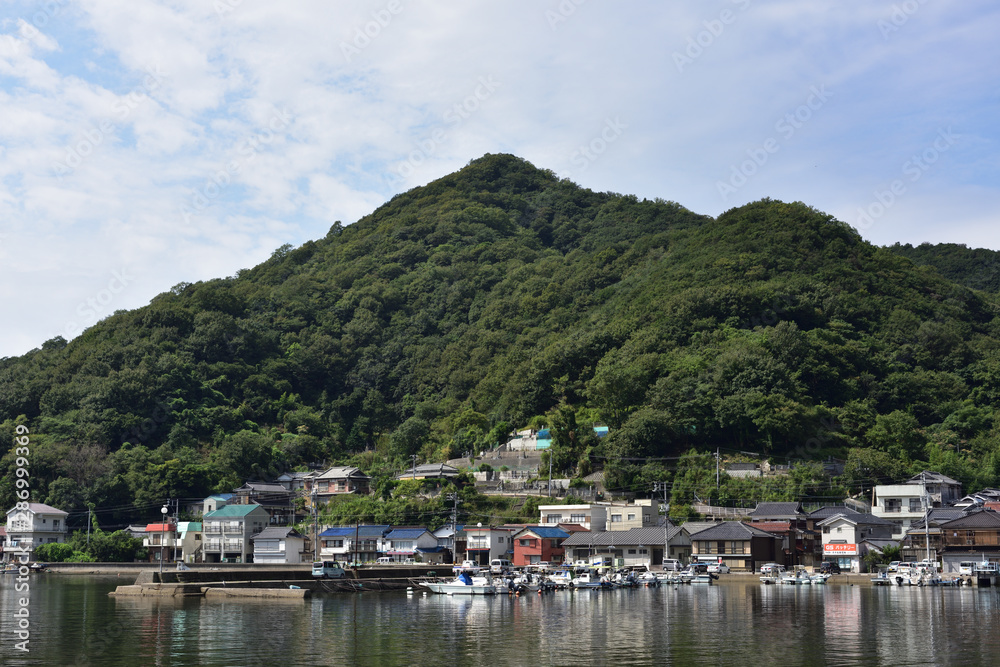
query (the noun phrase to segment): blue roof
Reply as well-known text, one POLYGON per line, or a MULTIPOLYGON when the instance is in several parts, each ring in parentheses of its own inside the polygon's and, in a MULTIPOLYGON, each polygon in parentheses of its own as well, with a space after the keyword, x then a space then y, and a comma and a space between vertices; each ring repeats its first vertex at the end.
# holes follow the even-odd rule
POLYGON ((557 527, 551 526, 528 526, 524 529, 534 533, 543 539, 556 538, 565 538, 569 536, 568 532, 557 527))
POLYGON ((440 546, 433 547, 417 547, 416 551, 423 553, 439 553, 446 550, 445 548, 440 546))
POLYGON ((406 528, 404 529, 393 529, 386 537, 386 539, 415 539, 428 532, 426 528, 406 528))
POLYGON ((606 426, 595 426, 593 429, 595 433, 599 438, 607 436, 609 433, 609 428, 606 426))
POLYGON ((356 529, 352 527, 333 527, 324 531, 319 535, 322 537, 330 537, 354 535, 356 529))
POLYGON ((321 533, 320 536, 334 537, 341 536, 352 537, 356 535, 360 538, 381 538, 391 527, 387 525, 377 525, 367 526, 363 525, 359 527, 355 526, 334 526, 321 533))

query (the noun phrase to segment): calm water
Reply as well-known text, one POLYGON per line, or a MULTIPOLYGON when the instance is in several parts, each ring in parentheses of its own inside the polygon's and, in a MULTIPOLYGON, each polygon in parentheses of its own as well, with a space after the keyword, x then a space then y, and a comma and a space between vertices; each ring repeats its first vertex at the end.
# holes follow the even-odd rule
POLYGON ((1000 592, 996 589, 961 589, 875 588, 864 586, 762 586, 754 579, 733 577, 723 584, 709 587, 689 586, 595 592, 559 592, 542 596, 475 598, 377 593, 329 595, 298 602, 208 602, 197 598, 178 602, 111 598, 106 595, 122 580, 49 574, 31 578, 30 654, 14 651, 17 599, 9 574, 0 583, 0 664, 7 665, 558 665, 859 665, 985 665, 1000 662, 1000 592))

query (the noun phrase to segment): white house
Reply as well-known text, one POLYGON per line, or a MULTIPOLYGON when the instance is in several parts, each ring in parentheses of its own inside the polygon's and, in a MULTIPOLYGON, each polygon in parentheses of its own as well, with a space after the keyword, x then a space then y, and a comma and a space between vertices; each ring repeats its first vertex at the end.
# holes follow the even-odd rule
POLYGON ((205 514, 202 523, 204 562, 229 562, 244 563, 249 562, 253 554, 251 543, 251 537, 261 532, 270 523, 270 516, 264 508, 258 505, 228 505, 217 510, 205 514))
POLYGON ((539 505, 540 525, 572 524, 581 526, 588 530, 602 531, 606 529, 608 517, 609 504, 591 503, 593 504, 569 505, 539 505))
POLYGON ((391 531, 382 539, 387 548, 384 553, 395 561, 402 561, 412 558, 424 560, 422 553, 429 555, 439 551, 437 538, 431 532, 424 528, 398 528, 391 531))
POLYGON ((391 530, 389 525, 362 525, 360 526, 337 526, 329 528, 320 534, 321 549, 320 554, 323 560, 347 560, 353 562, 373 562, 384 552, 383 537, 391 530))
POLYGON ((936 472, 925 471, 902 484, 892 485, 876 485, 875 490, 876 500, 871 510, 875 516, 892 522, 896 527, 892 534, 893 539, 901 540, 910 528, 912 523, 923 518, 927 509, 944 506, 960 500, 962 496, 960 483, 936 472))
POLYGON ((303 557, 305 537, 290 527, 268 527, 253 537, 253 558, 255 564, 291 564, 303 562, 303 557))
POLYGON ((867 552, 864 542, 868 540, 891 539, 895 525, 891 522, 872 515, 852 512, 848 514, 835 514, 817 523, 816 527, 821 529, 824 560, 837 562, 843 570, 858 573, 863 571, 862 561, 867 552))
POLYGON ((466 536, 466 559, 474 561, 480 565, 487 566, 492 559, 502 559, 512 560, 513 553, 512 529, 491 527, 479 525, 475 526, 466 525, 463 530, 466 536))
POLYGON ((66 522, 67 512, 39 503, 28 503, 28 510, 18 510, 16 506, 7 512, 6 539, 4 546, 5 557, 9 560, 27 553, 29 559, 34 560, 33 551, 40 544, 65 542, 67 531, 66 522))

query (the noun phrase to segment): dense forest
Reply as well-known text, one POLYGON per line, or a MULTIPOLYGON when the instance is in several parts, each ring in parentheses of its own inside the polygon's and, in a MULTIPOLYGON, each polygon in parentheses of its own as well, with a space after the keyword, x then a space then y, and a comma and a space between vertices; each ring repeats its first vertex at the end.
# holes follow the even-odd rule
MULTIPOLYGON (((806 465, 783 493, 860 493, 874 482, 899 479, 928 466, 976 487, 1000 484, 1000 433, 994 414, 1000 398, 1000 321, 997 317, 996 273, 974 280, 980 256, 925 247, 875 248, 847 225, 802 203, 763 200, 727 211, 714 220, 675 203, 587 190, 510 155, 486 155, 450 176, 401 194, 355 224, 334 223, 325 238, 277 249, 268 261, 227 278, 175 286, 141 309, 116 312, 69 343, 57 337, 24 356, 0 360, 0 435, 11 444, 16 424, 30 427, 32 498, 68 510, 95 507, 108 525, 153 515, 166 497, 194 498, 311 464, 353 463, 375 477, 378 497, 392 500, 397 490, 391 476, 412 460, 439 461, 496 446, 514 429, 547 424, 554 431, 553 463, 558 473, 578 477, 603 468, 608 488, 648 492, 651 480, 672 481, 674 503, 688 502, 701 487, 715 489, 713 454, 816 462, 831 455, 848 461, 844 476, 825 480, 817 464, 806 465), (610 436, 600 441, 588 434, 597 421, 610 427, 610 436)), ((14 448, 1 459, 0 504, 14 503, 14 448)), ((763 492, 731 479, 718 495, 747 498, 763 492)))

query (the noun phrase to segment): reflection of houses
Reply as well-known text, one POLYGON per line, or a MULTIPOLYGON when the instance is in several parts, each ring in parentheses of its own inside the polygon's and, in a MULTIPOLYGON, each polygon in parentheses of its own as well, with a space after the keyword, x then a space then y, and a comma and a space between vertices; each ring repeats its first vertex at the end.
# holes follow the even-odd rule
POLYGON ((914 521, 922 518, 925 512, 925 495, 930 508, 939 507, 952 504, 962 498, 961 483, 938 473, 930 471, 925 471, 902 484, 892 485, 876 485, 875 490, 876 500, 871 510, 875 516, 892 522, 896 527, 893 535, 894 539, 902 539, 914 521))
POLYGON ((692 535, 692 558, 699 557, 699 560, 707 560, 706 557, 713 556, 733 570, 753 571, 762 564, 769 562, 774 562, 781 552, 781 540, 769 533, 754 527, 750 524, 734 521, 725 521, 692 535))
POLYGON ((360 526, 338 526, 330 528, 320 534, 321 548, 321 555, 323 559, 347 560, 354 562, 373 562, 380 556, 383 549, 382 541, 383 537, 391 528, 387 525, 362 525, 360 526))
POLYGON ((837 562, 843 570, 857 573, 865 571, 863 559, 867 552, 864 542, 870 540, 892 540, 895 527, 893 523, 869 514, 842 511, 817 522, 816 526, 822 531, 822 544, 824 559, 837 562))
POLYGON ((291 564, 303 562, 305 537, 290 527, 284 527, 272 526, 265 529, 253 537, 253 562, 257 564, 291 564))
POLYGON ((227 503, 231 505, 248 505, 255 504, 264 508, 270 516, 270 525, 289 525, 294 523, 294 494, 279 484, 256 482, 249 482, 234 491, 233 498, 227 503))
POLYGON ((573 533, 562 542, 567 561, 588 560, 592 556, 610 556, 626 565, 661 565, 664 558, 665 544, 669 542, 669 554, 665 557, 680 560, 688 558, 692 550, 691 538, 680 527, 668 525, 665 533, 663 526, 657 527, 635 528, 625 531, 582 531, 573 533))
POLYGON ((270 517, 265 509, 258 505, 247 505, 233 504, 204 515, 202 523, 203 529, 203 550, 205 562, 232 562, 243 563, 250 562, 253 552, 250 538, 268 526, 270 517))
POLYGON ((407 470, 396 477, 397 480, 420 479, 450 479, 458 475, 459 471, 455 468, 446 464, 421 464, 407 470))
POLYGON ((558 527, 546 526, 528 526, 512 534, 513 548, 513 557, 512 562, 514 566, 522 566, 544 562, 555 564, 564 562, 564 550, 562 543, 570 534, 558 527))
POLYGON ((19 557, 27 553, 30 560, 34 560, 32 551, 41 544, 65 542, 67 512, 39 503, 28 503, 28 509, 23 511, 15 507, 7 512, 6 539, 3 547, 7 558, 12 559, 15 555, 19 557))
POLYGON ((337 495, 352 494, 368 494, 370 490, 370 477, 354 466, 337 466, 329 469, 315 477, 312 483, 319 502, 324 502, 337 495))

